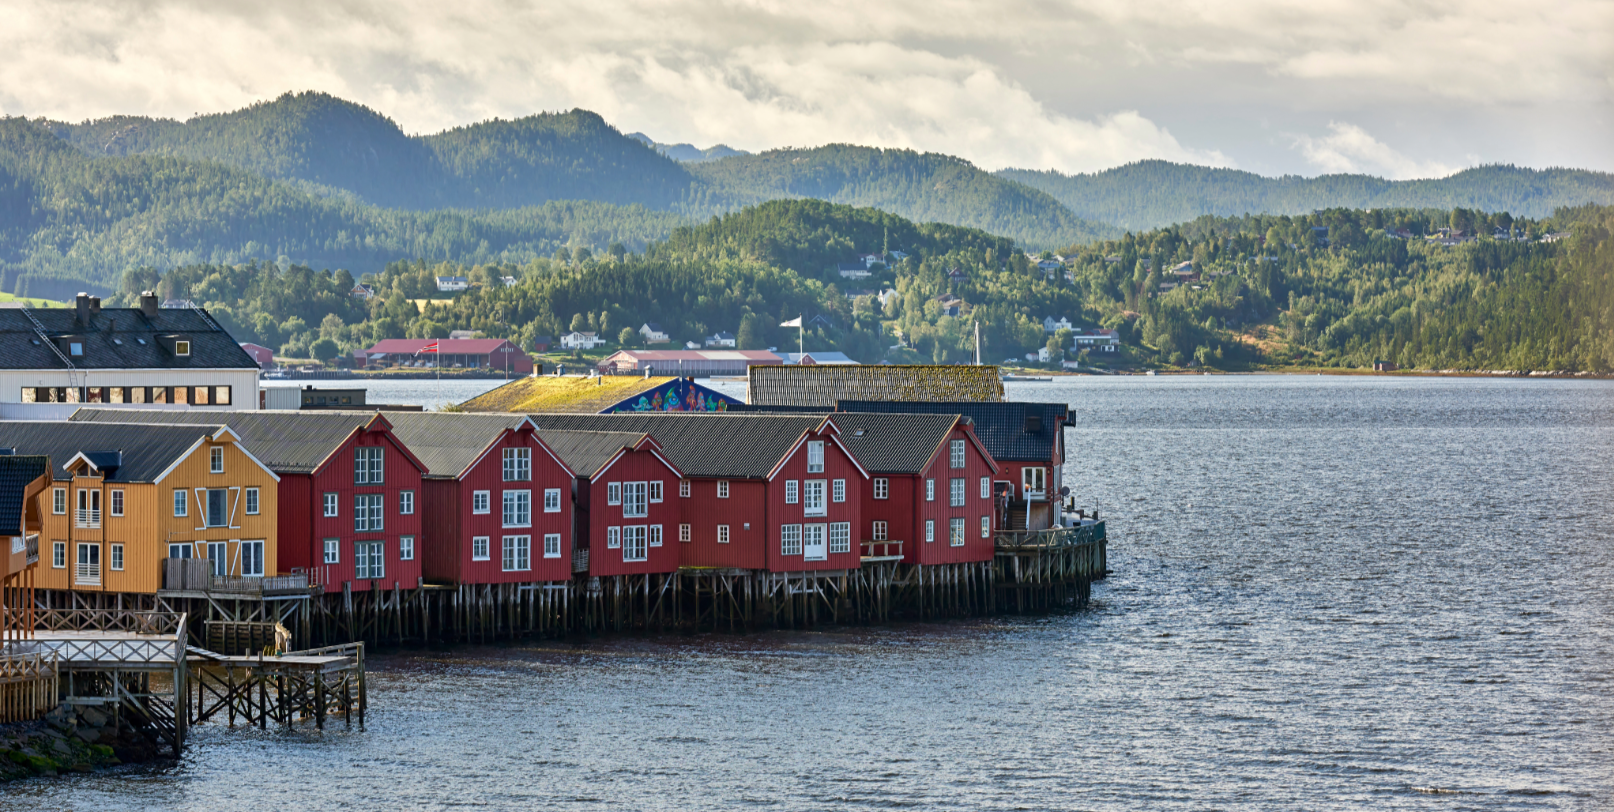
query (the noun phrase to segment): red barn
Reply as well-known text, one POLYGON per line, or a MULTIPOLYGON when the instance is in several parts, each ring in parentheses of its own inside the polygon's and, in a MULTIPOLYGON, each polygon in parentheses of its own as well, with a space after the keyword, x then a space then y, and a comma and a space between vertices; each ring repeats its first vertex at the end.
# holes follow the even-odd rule
POLYGON ((997 525, 993 483, 1000 469, 974 432, 971 421, 957 414, 893 414, 844 412, 833 415, 843 441, 872 477, 862 499, 863 519, 859 537, 874 555, 902 555, 905 563, 927 565, 989 561, 994 557, 997 525))
POLYGON ((577 515, 575 535, 578 551, 570 570, 593 577, 672 573, 680 566, 677 539, 681 510, 673 495, 683 474, 663 456, 660 444, 649 434, 626 432, 545 431, 540 436, 568 465, 576 475, 577 515))
POLYGON ((422 488, 423 523, 420 550, 424 579, 437 583, 492 584, 570 580, 575 506, 572 470, 538 437, 533 422, 519 415, 431 413, 393 413, 394 433, 428 467, 422 488))
POLYGON ((658 441, 667 460, 683 474, 676 497, 680 513, 677 535, 680 565, 687 567, 716 567, 789 572, 853 569, 860 565, 860 547, 851 540, 858 526, 867 474, 841 443, 838 427, 823 415, 788 415, 739 413, 675 414, 532 415, 541 428, 574 431, 622 430, 648 433, 658 441))

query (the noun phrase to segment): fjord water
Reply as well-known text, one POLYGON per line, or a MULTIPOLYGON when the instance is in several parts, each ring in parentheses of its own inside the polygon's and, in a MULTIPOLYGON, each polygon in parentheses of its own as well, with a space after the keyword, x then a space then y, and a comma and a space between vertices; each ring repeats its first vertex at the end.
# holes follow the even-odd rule
POLYGON ((0 786, 2 809, 817 809, 1243 809, 1588 810, 1614 807, 1614 382, 1230 376, 1092 379, 1011 385, 1011 397, 1070 402, 1077 418, 1065 483, 1110 521, 1112 577, 1095 588, 1091 609, 1050 616, 798 632, 645 637, 387 652, 373 656, 368 730, 282 733, 202 726, 182 763, 0 786))

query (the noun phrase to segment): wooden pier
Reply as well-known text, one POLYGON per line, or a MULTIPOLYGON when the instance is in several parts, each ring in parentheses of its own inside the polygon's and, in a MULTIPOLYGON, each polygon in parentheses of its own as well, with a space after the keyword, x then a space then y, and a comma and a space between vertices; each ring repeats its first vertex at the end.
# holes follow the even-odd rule
POLYGON ((356 718, 362 728, 367 704, 363 642, 284 653, 229 656, 191 646, 186 660, 192 694, 186 697, 190 724, 199 724, 222 716, 232 728, 238 720, 247 726, 291 728, 298 722, 312 721, 317 729, 324 729, 328 717, 339 716, 350 729, 356 718))

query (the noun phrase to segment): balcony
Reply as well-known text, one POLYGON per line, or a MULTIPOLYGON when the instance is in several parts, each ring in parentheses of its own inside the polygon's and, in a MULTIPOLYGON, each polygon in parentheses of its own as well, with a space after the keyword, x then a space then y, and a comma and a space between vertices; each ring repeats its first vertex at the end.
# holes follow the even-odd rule
POLYGON ((99 586, 101 582, 101 570, 98 563, 87 563, 81 562, 76 565, 75 572, 75 584, 82 586, 99 586))
POLYGON ((40 543, 39 534, 31 534, 26 537, 26 564, 37 564, 39 559, 40 543))
POLYGON ((995 534, 995 547, 1000 550, 1067 547, 1103 541, 1107 541, 1106 525, 1103 520, 1077 526, 1030 531, 1020 530, 998 530, 995 534))
POLYGON ((903 542, 899 540, 866 540, 861 542, 861 560, 867 562, 890 561, 898 561, 904 559, 903 542))
POLYGON ((163 577, 162 590, 169 592, 189 592, 236 597, 259 598, 284 597, 307 597, 310 593, 310 579, 308 573, 261 577, 227 577, 213 574, 212 561, 205 558, 183 559, 168 558, 163 561, 163 577))
POLYGON ((101 511, 98 509, 77 509, 75 517, 75 524, 77 528, 86 528, 95 529, 101 527, 101 511))

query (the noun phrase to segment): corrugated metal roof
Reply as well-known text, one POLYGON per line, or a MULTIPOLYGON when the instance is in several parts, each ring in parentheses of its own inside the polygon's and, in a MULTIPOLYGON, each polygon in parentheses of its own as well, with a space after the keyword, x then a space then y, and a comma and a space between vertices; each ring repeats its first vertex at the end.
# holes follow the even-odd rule
POLYGON ((46 473, 50 467, 50 457, 43 455, 0 455, 0 536, 20 536, 25 534, 25 494, 27 486, 40 476, 46 473))
POLYGON ((840 429, 839 439, 870 473, 890 473, 913 474, 919 473, 946 439, 960 418, 959 414, 897 414, 844 412, 828 415, 840 429))
POLYGON ((106 477, 108 482, 151 482, 176 461, 199 440, 216 432, 224 423, 217 418, 221 413, 212 413, 213 422, 190 425, 113 424, 79 424, 57 421, 0 421, 0 446, 13 447, 19 455, 46 455, 51 458, 53 480, 69 480, 72 476, 61 467, 79 453, 121 452, 121 464, 106 477))
POLYGON ((538 432, 539 438, 547 445, 579 476, 590 477, 624 448, 632 448, 644 439, 645 434, 628 431, 574 431, 554 430, 538 432))
POLYGON ((674 380, 670 377, 601 376, 595 377, 567 376, 538 376, 520 378, 459 405, 466 412, 527 413, 536 412, 595 414, 628 398, 674 380))
POLYGON ((856 398, 901 401, 951 401, 1002 402, 1004 395, 1002 381, 996 366, 932 365, 791 365, 787 366, 753 366, 749 368, 748 402, 755 405, 817 406, 832 410, 839 400, 856 398))
MULTIPOLYGON (((258 363, 226 332, 215 328, 203 314, 193 309, 164 309, 149 317, 138 308, 106 308, 89 318, 89 325, 79 325, 75 308, 26 309, 35 317, 50 338, 70 336, 83 345, 83 355, 70 358, 75 369, 258 369, 258 363), (190 356, 175 356, 157 339, 161 336, 177 336, 190 341, 190 356)), ((0 309, 0 369, 67 369, 65 365, 20 309, 0 309)))
POLYGON ((138 411, 111 409, 80 409, 69 419, 76 423, 138 423, 180 425, 227 425, 240 436, 243 447, 276 473, 310 474, 357 429, 367 424, 375 413, 341 412, 262 411, 138 411))
MULTIPOLYGON (((428 475, 436 477, 457 477, 478 459, 484 450, 506 430, 515 428, 525 421, 525 415, 497 414, 463 414, 436 412, 389 412, 385 418, 393 425, 393 434, 426 466, 428 475)), ((344 412, 368 418, 370 413, 344 412)))
POLYGON ((975 433, 989 453, 998 461, 1044 461, 1052 459, 1058 436, 1059 426, 1068 412, 1068 404, 1011 402, 1001 403, 950 402, 898 402, 855 400, 841 400, 838 407, 844 412, 959 414, 972 420, 975 433), (1028 414, 1038 416, 1040 426, 1036 432, 1026 432, 1026 418, 1028 414))
POLYGON ((695 414, 680 413, 587 415, 538 413, 530 415, 542 432, 550 430, 577 431, 626 431, 648 434, 661 444, 664 456, 687 475, 702 477, 764 478, 802 435, 822 423, 822 416, 734 414, 727 413, 695 414))

